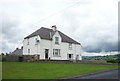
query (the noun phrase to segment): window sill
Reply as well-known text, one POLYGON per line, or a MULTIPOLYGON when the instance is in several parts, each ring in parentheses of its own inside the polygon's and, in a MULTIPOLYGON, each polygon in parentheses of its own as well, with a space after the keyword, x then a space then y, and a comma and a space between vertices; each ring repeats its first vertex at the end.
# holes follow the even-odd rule
POLYGON ((59 42, 58 44, 54 43, 56 44, 54 45, 59 45, 59 42))
POLYGON ((52 56, 55 57, 62 57, 60 56, 52 56))

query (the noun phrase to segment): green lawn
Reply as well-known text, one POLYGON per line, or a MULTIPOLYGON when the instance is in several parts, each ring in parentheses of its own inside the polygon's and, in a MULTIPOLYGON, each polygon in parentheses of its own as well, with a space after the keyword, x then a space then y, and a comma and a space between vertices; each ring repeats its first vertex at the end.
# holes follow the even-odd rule
POLYGON ((118 66, 112 66, 108 65, 110 66, 96 65, 78 65, 62 64, 57 64, 41 63, 27 63, 11 62, 3 62, 3 66, 2 64, 3 70, 2 68, 3 72, 2 70, 3 73, 2 78, 5 79, 56 79, 69 77, 78 75, 90 73, 100 71, 112 69, 118 68, 118 66))

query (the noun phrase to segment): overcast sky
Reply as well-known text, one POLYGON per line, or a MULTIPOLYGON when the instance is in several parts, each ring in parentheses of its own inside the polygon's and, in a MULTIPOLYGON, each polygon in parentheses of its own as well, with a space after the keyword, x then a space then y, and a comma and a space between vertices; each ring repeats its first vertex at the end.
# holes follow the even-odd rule
POLYGON ((15 48, 23 46, 22 45, 23 38, 40 28, 43 27, 51 28, 52 25, 56 25, 58 30, 59 30, 69 36, 81 43, 83 47, 83 50, 87 52, 97 52, 106 51, 108 52, 113 51, 117 51, 118 49, 118 1, 120 0, 0 0, 0 23, 3 25, 0 25, 2 29, 1 30, 0 35, 2 36, 2 40, 0 40, 0 46, 2 47, 2 51, 1 49, 0 52, 12 52, 15 48))

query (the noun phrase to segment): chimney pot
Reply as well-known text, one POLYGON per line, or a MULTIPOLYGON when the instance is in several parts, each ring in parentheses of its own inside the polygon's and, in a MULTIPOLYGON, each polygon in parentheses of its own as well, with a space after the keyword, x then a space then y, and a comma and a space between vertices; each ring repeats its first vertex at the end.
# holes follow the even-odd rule
POLYGON ((23 49, 23 46, 21 46, 21 49, 23 49))
POLYGON ((52 28, 53 31, 56 31, 57 28, 56 25, 53 25, 52 28))
POLYGON ((16 48, 17 51, 19 48, 16 48))

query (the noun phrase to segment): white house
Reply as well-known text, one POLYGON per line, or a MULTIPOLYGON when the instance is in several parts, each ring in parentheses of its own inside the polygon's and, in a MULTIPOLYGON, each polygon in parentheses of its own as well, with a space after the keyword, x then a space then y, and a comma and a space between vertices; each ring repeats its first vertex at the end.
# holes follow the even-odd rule
POLYGON ((59 60, 79 60, 83 59, 81 57, 81 44, 78 42, 69 37, 58 30, 57 31, 57 27, 55 25, 50 29, 42 27, 28 36, 24 38, 23 45, 23 55, 36 55, 36 58, 40 59, 44 59, 59 60))

